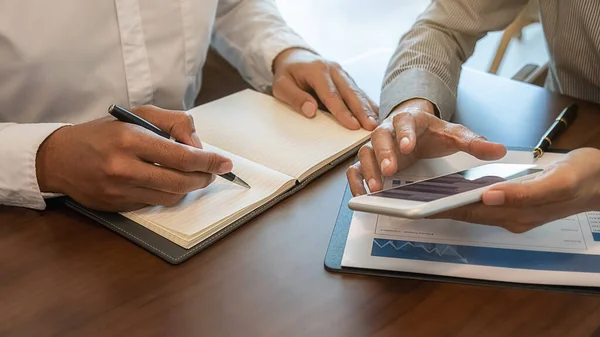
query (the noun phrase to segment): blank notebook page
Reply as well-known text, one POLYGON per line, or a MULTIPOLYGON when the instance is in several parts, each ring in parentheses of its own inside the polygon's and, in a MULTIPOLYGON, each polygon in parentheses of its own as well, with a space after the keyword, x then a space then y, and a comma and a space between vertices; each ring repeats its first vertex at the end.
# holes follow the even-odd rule
POLYGON ((370 133, 364 129, 356 130, 349 130, 340 125, 330 114, 319 111, 315 118, 309 119, 295 112, 288 106, 267 95, 250 90, 246 90, 190 110, 194 118, 197 131, 201 139, 218 147, 274 169, 293 177, 299 179, 321 167, 337 154, 344 153, 368 139, 370 133))

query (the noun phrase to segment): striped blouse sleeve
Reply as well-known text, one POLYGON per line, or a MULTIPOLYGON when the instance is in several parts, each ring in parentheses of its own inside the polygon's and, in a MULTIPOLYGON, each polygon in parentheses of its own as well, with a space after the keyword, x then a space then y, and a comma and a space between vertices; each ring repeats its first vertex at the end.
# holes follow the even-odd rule
POLYGON ((396 50, 389 63, 383 83, 381 98, 380 119, 385 119, 397 105, 411 98, 426 98, 434 104, 437 113, 442 119, 449 120, 454 113, 456 102, 456 95, 461 66, 472 54, 478 40, 491 31, 502 30, 510 24, 527 4, 527 0, 433 0, 428 8, 422 13, 409 31, 402 37, 396 50))

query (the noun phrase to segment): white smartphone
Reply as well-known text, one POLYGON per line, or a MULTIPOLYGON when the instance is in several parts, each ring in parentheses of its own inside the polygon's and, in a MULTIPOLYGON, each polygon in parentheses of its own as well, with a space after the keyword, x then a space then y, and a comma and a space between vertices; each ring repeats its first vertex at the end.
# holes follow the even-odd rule
POLYGON ((440 212, 480 201, 483 193, 486 188, 494 184, 506 181, 521 181, 532 179, 543 171, 534 165, 497 163, 478 166, 462 171, 417 182, 395 187, 372 193, 352 198, 349 202, 349 206, 352 210, 413 219, 423 218, 440 212))

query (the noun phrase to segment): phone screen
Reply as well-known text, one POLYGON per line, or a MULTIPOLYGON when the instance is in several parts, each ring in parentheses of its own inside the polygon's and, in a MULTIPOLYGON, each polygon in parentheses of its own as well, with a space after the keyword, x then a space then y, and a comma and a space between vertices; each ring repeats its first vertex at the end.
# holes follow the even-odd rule
POLYGON ((543 171, 542 170, 533 168, 533 165, 514 164, 487 164, 444 176, 392 188, 371 194, 375 196, 390 198, 427 202, 436 200, 508 180, 543 171))

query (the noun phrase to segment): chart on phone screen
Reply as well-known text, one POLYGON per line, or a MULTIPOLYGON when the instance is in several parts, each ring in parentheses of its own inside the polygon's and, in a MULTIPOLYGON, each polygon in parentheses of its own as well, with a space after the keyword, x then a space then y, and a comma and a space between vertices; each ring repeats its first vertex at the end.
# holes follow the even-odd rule
MULTIPOLYGON (((500 248, 504 248, 574 252, 575 251, 583 251, 587 250, 585 234, 581 226, 586 226, 592 233, 595 241, 600 241, 600 212, 590 212, 574 215, 549 223, 527 232, 518 234, 513 233, 503 228, 494 226, 487 226, 444 219, 438 220, 429 219, 415 220, 405 219, 380 215, 376 217, 375 236, 383 236, 390 239, 405 240, 409 241, 414 240, 436 243, 456 244, 474 246, 494 246, 500 248)), ((428 178, 419 176, 405 176, 386 179, 383 186, 390 188, 422 180, 428 178)))
POLYGON ((385 178, 384 184, 384 188, 391 188, 396 187, 407 184, 413 183, 430 178, 431 177, 412 175, 414 176, 397 176, 392 178, 386 179, 385 178))

